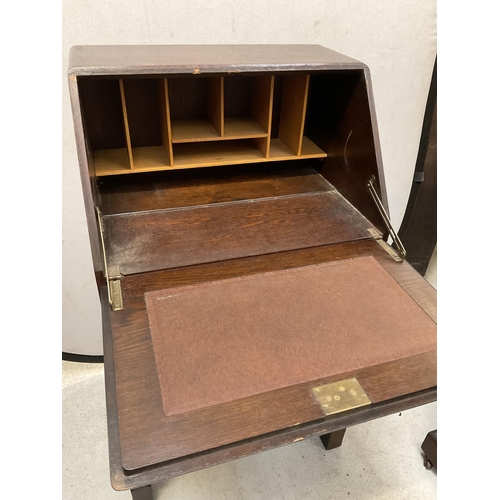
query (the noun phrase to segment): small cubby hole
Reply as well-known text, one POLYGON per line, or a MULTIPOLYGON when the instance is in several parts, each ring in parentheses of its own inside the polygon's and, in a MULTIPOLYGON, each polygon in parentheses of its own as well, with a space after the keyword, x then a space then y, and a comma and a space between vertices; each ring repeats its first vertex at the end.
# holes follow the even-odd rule
POLYGON ((254 76, 236 75, 231 75, 224 78, 224 134, 226 138, 251 138, 268 137, 270 125, 271 97, 273 76, 269 75, 254 76))
POLYGON ((168 89, 172 138, 173 143, 208 141, 221 139, 222 130, 222 79, 218 77, 168 77, 168 89))
POLYGON ((105 79, 81 78, 79 82, 79 91, 85 132, 89 147, 93 151, 120 149, 126 149, 126 137, 119 82, 117 79, 105 79))
POLYGON ((166 122, 166 107, 162 94, 164 90, 164 80, 157 78, 123 79, 123 88, 130 139, 134 169, 159 168, 170 165, 169 152, 169 143, 166 122))

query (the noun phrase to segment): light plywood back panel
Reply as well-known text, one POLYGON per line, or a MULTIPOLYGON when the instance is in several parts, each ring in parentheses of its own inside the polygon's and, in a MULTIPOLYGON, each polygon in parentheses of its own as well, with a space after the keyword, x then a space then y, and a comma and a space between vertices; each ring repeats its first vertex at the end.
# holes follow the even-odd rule
POLYGON ((119 81, 121 99, 124 122, 125 133, 126 137, 126 144, 129 162, 130 169, 134 169, 133 155, 130 135, 128 118, 126 101, 124 87, 122 78, 119 81))
POLYGON ((280 121, 278 137, 295 155, 299 156, 301 155, 306 111, 309 82, 310 76, 307 74, 298 74, 284 76, 280 117, 280 121))

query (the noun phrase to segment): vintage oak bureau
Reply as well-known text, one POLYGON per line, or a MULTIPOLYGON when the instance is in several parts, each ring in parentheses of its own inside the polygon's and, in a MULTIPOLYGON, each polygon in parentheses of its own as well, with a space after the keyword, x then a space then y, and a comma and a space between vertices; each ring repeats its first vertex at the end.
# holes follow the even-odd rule
POLYGON ((77 148, 95 273, 102 308, 111 483, 117 490, 130 489, 134 498, 153 498, 151 485, 168 478, 317 435, 328 449, 340 445, 346 427, 436 400, 436 292, 404 259, 405 252, 391 229, 370 76, 366 65, 318 45, 236 45, 232 46, 76 46, 70 51, 69 80, 77 148), (395 246, 385 243, 391 233, 395 246))

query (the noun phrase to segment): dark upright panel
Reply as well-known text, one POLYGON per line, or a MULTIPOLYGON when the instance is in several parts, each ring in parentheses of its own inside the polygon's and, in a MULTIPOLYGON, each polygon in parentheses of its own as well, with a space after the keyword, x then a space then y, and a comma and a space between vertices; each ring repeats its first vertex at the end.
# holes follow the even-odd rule
POLYGON ((435 63, 424 120, 419 151, 416 164, 414 180, 404 218, 399 232, 399 236, 407 251, 406 259, 421 275, 425 275, 428 265, 437 242, 437 63, 435 63))
POLYGON ((375 138, 370 111, 366 75, 361 69, 353 71, 338 71, 326 74, 314 74, 311 78, 308 113, 306 119, 305 135, 327 153, 327 157, 319 168, 320 173, 339 190, 342 195, 350 202, 381 231, 385 233, 385 226, 367 190, 366 184, 373 174, 376 178, 378 191, 380 177, 376 150, 379 141, 375 138))

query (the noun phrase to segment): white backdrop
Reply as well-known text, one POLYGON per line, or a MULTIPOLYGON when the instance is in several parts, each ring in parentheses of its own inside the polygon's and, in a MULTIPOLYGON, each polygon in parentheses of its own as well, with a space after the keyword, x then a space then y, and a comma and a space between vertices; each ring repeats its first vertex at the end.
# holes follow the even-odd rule
POLYGON ((63 100, 62 104, 63 120, 63 314, 62 350, 69 353, 102 355, 100 309, 94 278, 84 212, 66 77, 68 53, 71 45, 96 44, 190 44, 317 43, 366 63, 371 70, 391 217, 397 229, 402 221, 412 181, 426 101, 436 52, 436 2, 432 0, 376 0, 328 0, 305 2, 301 0, 215 0, 211 2, 207 0, 63 0, 63 100))

